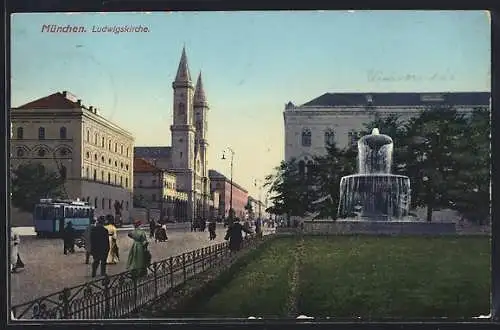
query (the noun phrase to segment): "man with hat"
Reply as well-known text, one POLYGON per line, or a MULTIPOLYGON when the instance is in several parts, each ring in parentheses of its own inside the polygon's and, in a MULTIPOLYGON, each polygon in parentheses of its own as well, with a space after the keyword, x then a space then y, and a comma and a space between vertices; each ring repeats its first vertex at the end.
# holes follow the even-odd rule
POLYGON ((100 264, 101 276, 106 276, 106 264, 107 258, 110 248, 109 239, 109 235, 108 231, 104 226, 105 221, 104 217, 100 217, 97 222, 96 226, 91 229, 90 238, 90 253, 93 257, 92 270, 92 277, 96 276, 97 269, 100 264))

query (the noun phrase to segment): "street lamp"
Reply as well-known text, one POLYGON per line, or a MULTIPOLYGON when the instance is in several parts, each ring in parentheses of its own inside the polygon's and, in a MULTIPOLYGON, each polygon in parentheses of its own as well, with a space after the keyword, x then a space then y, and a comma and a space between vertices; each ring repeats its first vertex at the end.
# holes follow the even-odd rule
POLYGON ((227 151, 231 153, 230 166, 230 203, 229 216, 232 221, 233 215, 233 210, 232 206, 233 196, 233 162, 235 153, 233 149, 230 147, 228 147, 223 151, 222 160, 226 160, 225 153, 227 151))
POLYGON ((162 222, 164 217, 164 211, 163 213, 164 203, 164 176, 163 169, 158 168, 157 163, 157 159, 153 159, 153 162, 155 167, 158 172, 158 179, 159 195, 160 201, 159 199, 160 217, 160 222, 162 222))
POLYGON ((262 181, 258 179, 254 179, 254 185, 257 187, 259 187, 259 202, 258 200, 259 206, 259 220, 261 220, 261 215, 262 197, 262 187, 263 189, 262 181))

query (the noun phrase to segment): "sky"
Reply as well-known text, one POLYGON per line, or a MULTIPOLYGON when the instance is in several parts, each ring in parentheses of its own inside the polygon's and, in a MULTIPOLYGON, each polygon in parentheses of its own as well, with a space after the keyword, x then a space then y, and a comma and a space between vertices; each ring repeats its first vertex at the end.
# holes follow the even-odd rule
POLYGON ((233 179, 248 190, 250 194, 259 199, 259 183, 284 159, 284 133, 283 110, 288 101, 300 105, 328 92, 423 92, 490 91, 490 23, 486 11, 257 11, 249 12, 75 13, 14 14, 11 18, 11 106, 17 106, 65 89, 79 97, 84 104, 96 106, 100 114, 134 134, 136 146, 171 146, 170 126, 172 122, 173 94, 172 86, 182 50, 185 45, 193 83, 201 70, 210 108, 208 116, 209 167, 230 176, 230 163, 221 159, 223 150, 229 146, 235 151, 233 179), (114 33, 91 32, 93 28, 124 25, 148 27, 148 32, 114 33), (85 33, 42 33, 43 24, 85 26, 85 33), (408 74, 419 76, 419 80, 397 81, 381 81, 374 76, 396 77, 408 74))

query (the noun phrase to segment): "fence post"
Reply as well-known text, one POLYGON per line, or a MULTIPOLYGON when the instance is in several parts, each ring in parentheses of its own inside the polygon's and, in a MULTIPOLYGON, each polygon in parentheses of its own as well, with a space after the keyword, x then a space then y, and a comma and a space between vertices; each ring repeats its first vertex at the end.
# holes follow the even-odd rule
POLYGON ((168 262, 169 268, 170 286, 172 289, 174 286, 174 280, 173 275, 174 277, 173 270, 173 257, 170 257, 168 262))
POLYGON ((205 269, 205 252, 207 248, 205 247, 201 249, 201 257, 202 267, 202 271, 206 270, 205 269))
POLYGON ((153 263, 153 267, 154 285, 154 298, 155 302, 158 297, 158 277, 157 279, 158 271, 158 263, 156 262, 153 263))
POLYGON ((110 310, 110 298, 109 285, 110 281, 108 276, 106 276, 103 280, 102 282, 104 287, 104 298, 105 304, 104 315, 104 319, 109 318, 110 310))
POLYGON ((196 259, 197 251, 195 250, 191 252, 192 256, 193 264, 193 275, 196 274, 196 264, 197 260, 196 259))
POLYGON ((186 253, 183 253, 182 256, 182 262, 183 276, 185 282, 187 280, 186 267, 186 253))
POLYGON ((64 287, 62 295, 63 307, 62 319, 68 319, 69 317, 69 305, 70 289, 64 287))
POLYGON ((137 310, 137 306, 138 290, 138 280, 139 276, 136 276, 139 274, 135 274, 137 275, 133 277, 134 296, 134 305, 133 303, 134 308, 134 312, 138 311, 137 310))

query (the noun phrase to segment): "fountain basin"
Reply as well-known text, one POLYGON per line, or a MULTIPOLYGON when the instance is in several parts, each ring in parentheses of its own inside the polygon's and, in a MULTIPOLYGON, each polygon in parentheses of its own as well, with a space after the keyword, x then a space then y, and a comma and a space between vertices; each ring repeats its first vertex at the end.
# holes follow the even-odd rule
POLYGON ((409 215, 411 191, 410 188, 410 180, 407 176, 388 174, 390 173, 381 173, 377 174, 355 174, 343 177, 340 184, 340 196, 338 214, 339 218, 351 218, 355 217, 359 220, 380 221, 392 221, 406 217, 409 215))

